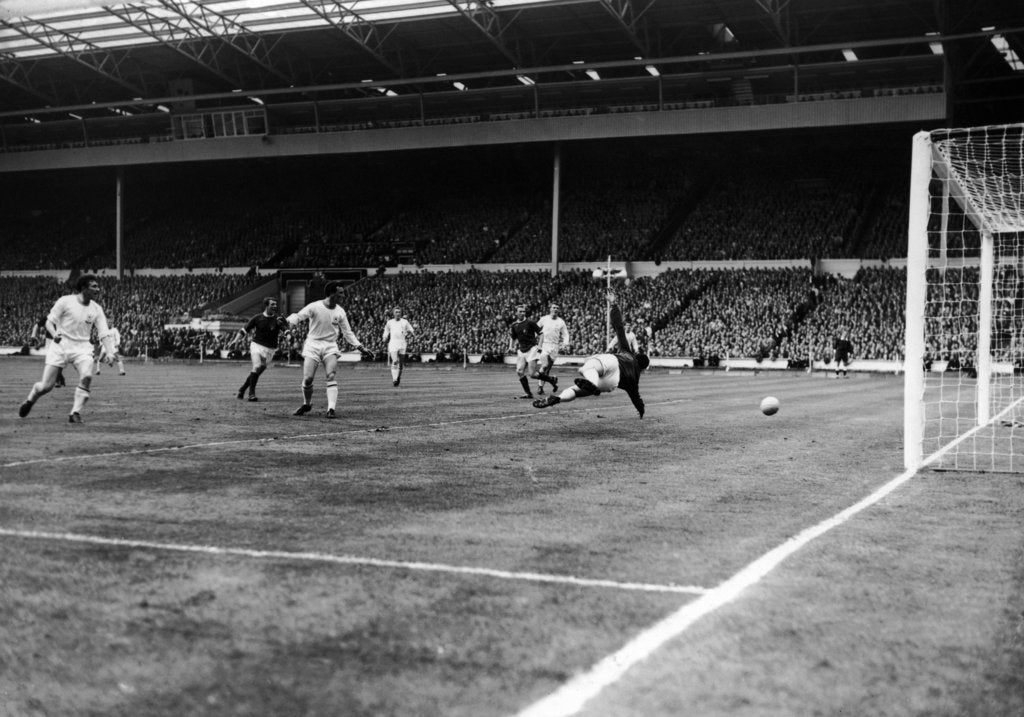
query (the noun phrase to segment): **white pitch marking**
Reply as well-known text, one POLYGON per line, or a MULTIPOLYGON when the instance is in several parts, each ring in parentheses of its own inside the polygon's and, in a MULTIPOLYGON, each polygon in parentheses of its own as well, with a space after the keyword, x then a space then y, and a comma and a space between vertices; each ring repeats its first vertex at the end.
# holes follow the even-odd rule
MULTIPOLYGON (((73 455, 18 461, 2 464, 0 468, 6 468, 92 459, 120 457, 134 455, 142 455, 182 450, 190 450, 275 441, 299 440, 362 433, 372 433, 378 431, 379 427, 364 428, 318 433, 299 434, 290 436, 271 436, 160 447, 83 455, 73 455)), ((487 421, 497 421, 521 418, 529 414, 512 414, 502 416, 486 417, 402 426, 389 426, 387 430, 405 430, 440 427, 487 421)), ((660 406, 682 402, 688 399, 677 399, 647 405, 660 406)), ((612 408, 632 408, 631 404, 612 408)))
MULTIPOLYGON (((569 717, 578 713, 586 704, 603 690, 617 681, 633 666, 646 659, 667 642, 676 638, 698 620, 736 599, 745 590, 758 582, 785 560, 809 543, 889 495, 917 473, 917 469, 906 471, 854 505, 812 527, 808 528, 762 556, 719 585, 708 590, 701 596, 639 634, 617 651, 607 656, 585 672, 573 678, 545 697, 521 710, 515 717, 569 717)), ((922 463, 922 467, 931 463, 955 445, 956 441, 935 452, 922 463)))
POLYGON ((419 562, 411 562, 310 552, 291 552, 271 550, 259 550, 213 546, 165 543, 68 533, 58 533, 0 528, 0 535, 17 538, 60 541, 132 548, 205 554, 320 562, 337 564, 389 568, 483 576, 511 580, 566 584, 582 587, 599 587, 646 592, 700 594, 706 593, 705 587, 638 583, 524 572, 512 572, 493 569, 419 562))

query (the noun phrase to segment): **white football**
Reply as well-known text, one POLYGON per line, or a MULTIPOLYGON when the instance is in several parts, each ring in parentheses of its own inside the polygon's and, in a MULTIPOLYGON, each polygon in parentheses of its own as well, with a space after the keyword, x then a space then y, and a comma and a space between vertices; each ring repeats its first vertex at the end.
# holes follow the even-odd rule
POLYGON ((760 409, 764 415, 771 416, 778 412, 780 405, 779 401, 776 397, 768 396, 761 400, 760 409))

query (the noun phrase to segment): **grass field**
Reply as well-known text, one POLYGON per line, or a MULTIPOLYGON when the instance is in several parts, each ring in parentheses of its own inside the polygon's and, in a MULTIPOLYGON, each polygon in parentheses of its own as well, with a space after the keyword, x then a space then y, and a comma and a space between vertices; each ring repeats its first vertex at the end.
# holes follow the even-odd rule
POLYGON ((322 375, 317 377, 313 413, 297 419, 300 371, 277 366, 261 378, 258 404, 234 399, 248 364, 131 363, 124 378, 107 369, 96 380, 80 426, 66 423, 73 389, 56 389, 21 420, 16 410, 43 367, 38 359, 0 358, 0 715, 394 715, 483 717, 491 715, 1024 715, 1024 483, 1019 476, 938 472, 903 475, 901 442, 902 382, 899 377, 855 375, 844 381, 808 374, 653 370, 641 381, 649 412, 641 421, 622 392, 539 411, 514 398, 520 388, 510 367, 412 366, 395 389, 384 364, 343 365, 338 420, 326 420, 322 375), (770 419, 757 410, 763 395, 779 396, 783 409, 770 419))

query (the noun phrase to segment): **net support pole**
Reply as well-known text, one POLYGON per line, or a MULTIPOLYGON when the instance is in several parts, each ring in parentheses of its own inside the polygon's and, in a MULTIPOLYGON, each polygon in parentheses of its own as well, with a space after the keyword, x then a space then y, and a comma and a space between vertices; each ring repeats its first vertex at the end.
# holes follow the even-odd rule
POLYGON ((994 242, 992 232, 985 230, 981 236, 979 303, 979 331, 976 363, 977 369, 977 424, 982 425, 988 423, 991 417, 991 400, 992 368, 991 345, 994 266, 994 242))
POLYGON ((909 203, 907 266, 904 395, 904 465, 909 470, 916 470, 923 461, 922 445, 924 422, 923 408, 924 386, 925 328, 925 312, 927 293, 929 186, 931 179, 931 140, 928 132, 918 132, 913 139, 913 147, 909 203))

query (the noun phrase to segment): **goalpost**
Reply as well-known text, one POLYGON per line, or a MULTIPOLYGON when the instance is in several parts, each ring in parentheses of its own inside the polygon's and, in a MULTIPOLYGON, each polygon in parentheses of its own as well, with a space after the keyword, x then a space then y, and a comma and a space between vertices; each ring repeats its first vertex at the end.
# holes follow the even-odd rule
POLYGON ((934 468, 970 471, 1024 471, 1024 297, 1024 124, 920 132, 914 137, 908 227, 904 409, 904 463, 909 470, 922 467, 927 456, 936 456, 930 463, 934 468))

